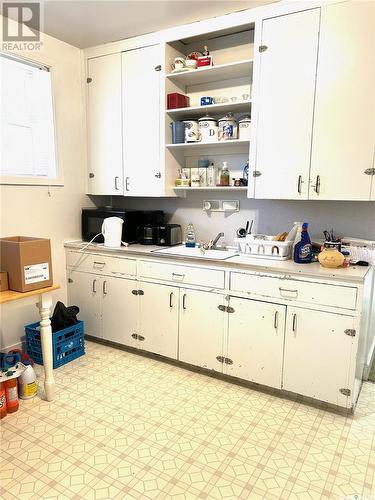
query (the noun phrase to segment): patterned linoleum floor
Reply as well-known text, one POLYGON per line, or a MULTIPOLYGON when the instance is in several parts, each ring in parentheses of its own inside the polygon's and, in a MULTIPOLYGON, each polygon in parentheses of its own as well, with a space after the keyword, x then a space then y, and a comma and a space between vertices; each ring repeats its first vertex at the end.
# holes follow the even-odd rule
POLYGON ((87 355, 55 371, 58 388, 56 401, 48 403, 38 397, 24 402, 18 412, 2 420, 1 490, 0 495, 2 499, 134 499, 302 499, 375 500, 375 384, 364 384, 356 414, 348 417, 243 387, 164 363, 87 341, 87 355))

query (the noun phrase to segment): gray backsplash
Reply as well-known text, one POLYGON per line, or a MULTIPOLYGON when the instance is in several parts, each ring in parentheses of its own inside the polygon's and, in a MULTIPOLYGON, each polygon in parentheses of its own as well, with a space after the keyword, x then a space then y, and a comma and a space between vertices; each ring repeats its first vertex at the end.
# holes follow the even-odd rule
POLYGON ((208 240, 222 230, 225 234, 225 241, 228 245, 233 241, 237 228, 245 226, 246 220, 254 220, 254 231, 269 234, 273 234, 289 230, 294 221, 306 221, 310 223, 310 235, 321 237, 322 230, 326 228, 334 228, 337 233, 342 235, 375 240, 375 202, 321 201, 248 200, 245 193, 233 191, 229 193, 213 193, 194 192, 188 193, 186 198, 157 198, 91 197, 97 206, 111 204, 115 207, 149 210, 160 209, 166 211, 168 222, 179 223, 185 228, 187 223, 192 222, 195 227, 198 240, 208 240), (238 213, 227 214, 215 212, 208 214, 202 210, 203 200, 209 199, 232 200, 240 200, 240 209, 238 213))

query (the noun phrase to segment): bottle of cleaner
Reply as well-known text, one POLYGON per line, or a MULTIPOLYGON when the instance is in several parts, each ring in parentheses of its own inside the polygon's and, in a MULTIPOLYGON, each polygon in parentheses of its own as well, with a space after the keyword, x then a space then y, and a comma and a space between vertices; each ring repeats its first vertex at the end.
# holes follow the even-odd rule
POLYGON ((4 382, 5 386, 6 398, 7 412, 9 413, 13 413, 19 410, 19 403, 17 387, 17 380, 15 377, 14 379, 8 380, 4 382))
POLYGON ((186 237, 185 246, 188 247, 194 248, 196 245, 196 237, 194 227, 192 223, 189 223, 187 227, 186 233, 186 237))
POLYGON ((294 251, 294 262, 302 264, 307 263, 311 263, 312 259, 312 249, 311 240, 307 230, 309 224, 305 222, 302 226, 301 237, 299 242, 295 244, 294 251))
POLYGON ((4 418, 7 414, 6 395, 5 384, 6 383, 2 382, 0 384, 0 419, 4 418))
POLYGON ((29 361, 25 360, 23 363, 26 368, 24 372, 20 376, 18 379, 18 385, 19 397, 22 399, 29 399, 33 398, 37 394, 37 390, 36 375, 34 370, 29 361))

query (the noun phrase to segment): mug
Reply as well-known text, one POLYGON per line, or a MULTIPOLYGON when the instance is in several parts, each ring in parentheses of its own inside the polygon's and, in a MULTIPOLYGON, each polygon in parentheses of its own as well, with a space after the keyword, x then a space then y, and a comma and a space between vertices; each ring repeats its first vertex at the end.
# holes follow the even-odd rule
POLYGON ((184 121, 185 125, 185 141, 186 143, 195 142, 199 142, 200 140, 200 135, 198 121, 196 120, 186 120, 184 121))
POLYGON ((209 96, 202 96, 200 99, 200 104, 201 106, 210 105, 214 104, 214 98, 209 96))
POLYGON ((180 57, 175 57, 174 62, 172 65, 173 68, 177 70, 181 70, 185 68, 185 60, 183 57, 179 56, 180 57))
POLYGON ((185 64, 186 67, 192 69, 196 69, 197 67, 197 63, 196 59, 186 59, 185 64))

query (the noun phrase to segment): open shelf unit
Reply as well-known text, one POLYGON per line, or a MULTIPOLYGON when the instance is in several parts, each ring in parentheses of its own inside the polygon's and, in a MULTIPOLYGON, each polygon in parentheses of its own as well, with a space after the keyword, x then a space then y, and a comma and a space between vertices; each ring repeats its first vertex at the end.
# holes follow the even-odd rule
POLYGON ((212 143, 204 142, 172 144, 171 121, 196 120, 208 114, 217 120, 229 112, 233 113, 237 120, 245 114, 251 114, 251 92, 253 68, 254 34, 254 25, 250 24, 234 30, 206 33, 193 38, 178 40, 166 44, 165 61, 166 74, 164 79, 165 95, 165 103, 169 93, 183 94, 189 97, 190 107, 165 110, 164 117, 164 147, 165 163, 172 192, 183 196, 189 191, 246 191, 247 187, 240 186, 219 187, 175 187, 174 185, 179 171, 184 173, 198 170, 198 160, 204 158, 217 167, 221 166, 224 161, 228 163, 231 181, 242 177, 242 169, 249 157, 250 141, 236 139, 212 143), (185 57, 193 51, 202 51, 204 45, 208 46, 214 65, 187 71, 171 73, 175 57, 185 57), (206 106, 200 106, 200 99, 203 95, 226 101, 206 106))

